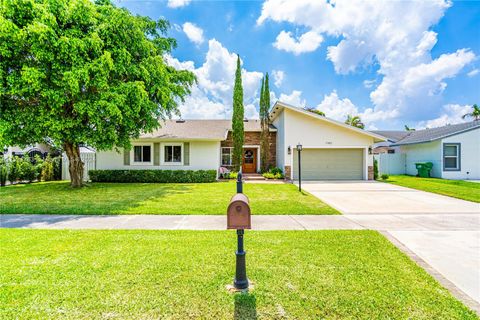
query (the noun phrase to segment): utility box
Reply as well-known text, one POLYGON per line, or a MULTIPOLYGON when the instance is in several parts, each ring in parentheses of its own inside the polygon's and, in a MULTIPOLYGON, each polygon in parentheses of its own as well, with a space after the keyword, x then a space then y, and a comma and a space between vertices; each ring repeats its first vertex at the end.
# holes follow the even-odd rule
POLYGON ((249 200, 247 196, 241 193, 238 193, 231 198, 230 203, 227 209, 227 229, 251 229, 251 212, 249 204, 249 200))

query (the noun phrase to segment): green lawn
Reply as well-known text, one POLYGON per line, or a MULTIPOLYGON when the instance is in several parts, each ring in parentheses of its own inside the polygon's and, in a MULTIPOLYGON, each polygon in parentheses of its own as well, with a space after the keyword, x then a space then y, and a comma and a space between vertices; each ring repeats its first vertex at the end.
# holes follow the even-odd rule
POLYGON ((236 237, 234 231, 85 231, 0 229, 1 254, 0 265, 0 319, 68 318, 75 319, 107 318, 152 319, 164 318, 183 319, 192 318, 215 319, 281 319, 317 319, 321 318, 338 319, 478 319, 474 314, 453 297, 431 277, 378 233, 372 231, 246 232, 247 274, 255 284, 255 289, 249 294, 228 294, 224 286, 231 283, 234 271, 236 237))
MULTIPOLYGON (((71 189, 68 182, 47 182, 40 183, 16 185, 0 188, 0 213, 71 214, 225 214, 230 199, 236 191, 235 182, 224 182, 200 184, 146 184, 138 183, 126 184, 104 183, 93 183, 81 189, 71 189)), ((300 193, 293 184, 244 184, 244 192, 249 196, 252 214, 338 214, 340 213, 306 192, 300 193)))
POLYGON ((480 203, 480 183, 469 182, 460 180, 450 180, 434 178, 425 178, 403 175, 391 175, 386 182, 401 186, 412 188, 425 191, 444 195, 480 203))

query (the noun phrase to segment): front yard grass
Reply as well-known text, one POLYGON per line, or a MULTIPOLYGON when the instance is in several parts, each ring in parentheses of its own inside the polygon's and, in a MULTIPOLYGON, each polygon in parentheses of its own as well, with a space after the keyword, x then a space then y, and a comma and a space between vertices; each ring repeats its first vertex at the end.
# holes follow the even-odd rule
POLYGON ((476 315, 453 297, 431 277, 378 233, 373 231, 320 231, 246 232, 247 274, 256 286, 249 294, 228 294, 224 286, 231 283, 234 274, 236 235, 234 231, 87 231, 0 229, 0 319, 90 319, 94 318, 131 319, 257 319, 432 319, 478 319, 476 315))
MULTIPOLYGON (((219 214, 225 214, 230 199, 236 191, 235 182, 224 182, 196 184, 112 183, 92 183, 81 189, 73 189, 69 187, 69 182, 51 182, 14 185, 0 188, 0 213, 13 214, 17 213, 32 214, 169 214, 173 215, 188 214, 219 214)), ((252 214, 260 215, 279 214, 339 214, 339 212, 327 205, 317 198, 306 192, 300 193, 293 184, 244 184, 244 192, 250 199, 252 214)))
POLYGON ((459 180, 450 180, 434 178, 425 178, 403 175, 392 175, 385 182, 391 183, 397 185, 425 191, 444 195, 461 199, 480 203, 480 183, 470 182, 459 180))

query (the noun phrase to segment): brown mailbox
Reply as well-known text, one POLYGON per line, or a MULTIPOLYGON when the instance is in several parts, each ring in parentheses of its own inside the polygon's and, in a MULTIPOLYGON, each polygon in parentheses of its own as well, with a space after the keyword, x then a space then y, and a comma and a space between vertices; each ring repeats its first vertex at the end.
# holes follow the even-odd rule
POLYGON ((238 193, 232 197, 229 205, 227 211, 227 229, 251 229, 251 214, 248 197, 242 193, 238 193))

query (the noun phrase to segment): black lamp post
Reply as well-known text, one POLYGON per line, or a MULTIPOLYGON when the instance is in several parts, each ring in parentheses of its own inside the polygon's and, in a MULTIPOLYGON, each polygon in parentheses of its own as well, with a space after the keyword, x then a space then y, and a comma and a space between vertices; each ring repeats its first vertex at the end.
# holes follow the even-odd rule
POLYGON ((298 170, 299 186, 299 190, 301 193, 301 152, 303 147, 302 146, 299 142, 296 147, 298 152, 298 170))

